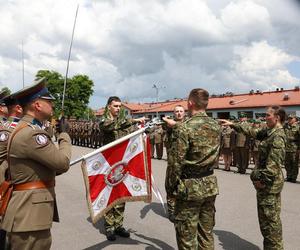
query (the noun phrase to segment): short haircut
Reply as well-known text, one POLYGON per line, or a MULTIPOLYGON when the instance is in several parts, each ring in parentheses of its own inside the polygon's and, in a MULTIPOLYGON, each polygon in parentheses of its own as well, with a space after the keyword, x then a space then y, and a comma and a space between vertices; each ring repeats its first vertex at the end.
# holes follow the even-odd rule
POLYGON ((110 105, 113 101, 120 102, 121 102, 121 99, 119 97, 115 96, 112 96, 108 98, 107 105, 110 105))
POLYGON ((273 110, 274 110, 274 115, 275 115, 279 116, 281 124, 283 124, 285 122, 286 118, 286 113, 284 109, 282 107, 278 106, 270 106, 269 108, 273 110))
POLYGON ((185 110, 183 106, 179 104, 180 105, 176 105, 174 108, 174 112, 176 108, 179 107, 183 109, 184 110, 185 110))
POLYGON ((206 109, 206 108, 208 104, 209 99, 209 95, 208 91, 205 90, 201 88, 197 88, 192 90, 191 91, 188 99, 192 101, 194 104, 196 109, 206 109))

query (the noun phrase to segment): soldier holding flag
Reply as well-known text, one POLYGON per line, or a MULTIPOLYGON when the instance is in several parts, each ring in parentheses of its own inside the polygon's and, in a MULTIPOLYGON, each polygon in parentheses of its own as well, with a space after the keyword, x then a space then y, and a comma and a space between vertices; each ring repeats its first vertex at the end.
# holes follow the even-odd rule
MULTIPOLYGON (((134 130, 133 125, 139 123, 145 123, 146 118, 144 117, 136 119, 130 119, 123 117, 120 112, 122 104, 120 98, 116 96, 113 96, 108 99, 106 108, 107 112, 104 118, 100 123, 100 128, 103 132, 103 141, 104 145, 109 143, 130 133, 134 130)), ((122 203, 113 207, 110 211, 106 213, 105 218, 105 223, 106 235, 108 240, 112 241, 116 240, 116 235, 123 237, 130 237, 130 233, 123 227, 124 212, 125 208, 125 203, 122 203)))

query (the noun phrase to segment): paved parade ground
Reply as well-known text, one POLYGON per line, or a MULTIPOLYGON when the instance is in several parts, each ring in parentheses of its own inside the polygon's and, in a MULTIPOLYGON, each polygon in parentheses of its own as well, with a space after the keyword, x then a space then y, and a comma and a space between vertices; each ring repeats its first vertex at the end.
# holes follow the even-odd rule
MULTIPOLYGON (((106 241, 103 228, 103 220, 93 226, 90 220, 86 203, 84 186, 80 164, 76 164, 65 174, 57 177, 56 191, 60 218, 60 223, 54 223, 52 230, 52 249, 63 250, 69 250, 86 249, 90 250, 103 249, 177 249, 176 244, 175 231, 172 223, 167 219, 163 208, 159 201, 154 196, 151 204, 140 202, 126 204, 124 227, 131 230, 131 239, 118 238, 115 242, 106 241)), ((215 239, 215 249, 234 249, 249 250, 262 249, 262 237, 260 233, 257 216, 255 192, 248 174, 243 175, 222 171, 223 165, 221 164, 219 169, 215 171, 218 178, 220 193, 216 202, 216 225, 214 229, 215 239)), ((283 234, 285 250, 299 250, 300 224, 300 185, 299 178, 297 184, 285 183, 282 195, 282 211, 281 216, 283 224, 283 234)), ((167 164, 165 160, 152 160, 152 168, 155 181, 165 200, 164 179, 167 164)), ((91 149, 73 146, 73 159, 91 151, 91 149)))

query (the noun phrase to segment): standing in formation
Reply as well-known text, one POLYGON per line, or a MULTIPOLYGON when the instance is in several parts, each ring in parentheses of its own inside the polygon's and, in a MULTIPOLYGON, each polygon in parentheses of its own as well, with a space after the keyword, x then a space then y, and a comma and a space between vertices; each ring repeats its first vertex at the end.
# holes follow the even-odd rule
MULTIPOLYGON (((144 117, 136 119, 131 119, 123 117, 120 112, 122 105, 120 98, 116 96, 113 96, 108 99, 106 108, 108 112, 100 123, 100 128, 103 132, 103 141, 104 145, 114 141, 132 132, 136 129, 133 125, 140 123, 144 124, 145 120, 144 117)), ((115 206, 109 211, 104 215, 105 221, 105 225, 106 235, 108 240, 112 241, 116 240, 116 235, 127 238, 130 237, 130 234, 123 226, 125 203, 122 203, 115 206)))
MULTIPOLYGON (((7 106, 6 108, 5 103, 1 102, 0 107, 0 125, 7 120, 8 113, 7 106)), ((0 92, 0 100, 2 100, 7 96, 9 95, 7 91, 5 90, 4 90, 0 92)))
POLYGON ((230 171, 230 167, 232 160, 232 155, 234 147, 235 135, 234 130, 228 126, 222 128, 221 147, 221 152, 224 162, 224 170, 226 171, 230 171))
MULTIPOLYGON (((8 113, 8 117, 7 121, 3 123, 0 127, 0 183, 1 183, 7 179, 8 171, 7 172, 8 167, 7 156, 7 144, 11 134, 14 130, 23 114, 23 110, 15 96, 16 95, 11 95, 4 97, 1 101, 1 105, 3 106, 5 105, 7 109, 8 113)), ((0 246, 5 246, 6 237, 6 233, 5 231, 1 229, 0 232, 0 246)))
POLYGON ((176 144, 172 143, 176 140, 176 135, 172 132, 177 129, 175 128, 184 121, 185 115, 185 111, 183 106, 179 105, 174 108, 173 114, 174 112, 174 119, 171 119, 167 117, 163 117, 163 119, 166 123, 166 136, 165 143, 167 154, 167 165, 165 181, 165 187, 167 195, 167 201, 168 217, 171 222, 174 222, 175 206, 175 198, 172 193, 170 189, 172 185, 172 173, 174 166, 174 157, 176 156, 175 151, 173 147, 176 144))
POLYGON ((69 169, 69 165, 71 154, 71 147, 70 138, 67 133, 61 132, 58 137, 59 150, 53 143, 48 133, 42 129, 42 124, 52 116, 53 110, 53 97, 49 94, 45 84, 45 80, 41 79, 38 83, 15 94, 15 98, 22 107, 24 115, 10 136, 7 147, 8 178, 13 184, 13 192, 4 216, 1 227, 8 233, 9 244, 12 250, 27 249, 50 249, 52 240, 50 230, 53 220, 58 222, 58 216, 56 204, 54 187, 55 185, 55 175, 64 173, 69 169))
POLYGON ((299 169, 298 163, 299 164, 300 141, 300 128, 298 124, 297 123, 297 117, 294 115, 289 115, 288 120, 284 127, 285 132, 287 137, 286 152, 286 157, 285 164, 286 174, 287 176, 286 181, 294 183, 296 183, 297 178, 299 169))
POLYGON ((272 106, 267 109, 266 116, 266 120, 267 128, 254 128, 247 124, 234 124, 231 122, 223 120, 223 125, 229 125, 236 130, 261 141, 258 148, 259 154, 258 166, 255 167, 251 174, 251 179, 256 190, 257 194, 257 204, 259 224, 261 232, 264 238, 263 244, 265 250, 274 249, 279 250, 283 250, 282 227, 280 216, 281 208, 281 193, 284 182, 282 168, 285 162, 286 148, 287 138, 283 126, 286 114, 284 110, 277 106, 272 106))
POLYGON ((175 225, 177 244, 179 249, 214 249, 213 228, 215 224, 215 202, 216 196, 219 192, 217 183, 217 179, 214 173, 214 166, 218 159, 220 147, 221 127, 218 122, 208 116, 205 111, 208 104, 209 96, 208 92, 203 89, 193 89, 190 93, 187 101, 188 109, 191 117, 176 128, 173 132, 176 139, 174 142, 175 157, 174 158, 174 170, 171 177, 172 181, 170 189, 171 194, 175 197, 175 225))
MULTIPOLYGON (((238 167, 237 173, 244 174, 246 173, 246 169, 248 168, 249 160, 249 146, 250 140, 249 136, 244 134, 241 132, 237 132, 236 134, 235 153, 236 161, 237 169, 238 167)), ((240 120, 239 124, 248 124, 246 114, 242 112, 240 115, 240 120)))

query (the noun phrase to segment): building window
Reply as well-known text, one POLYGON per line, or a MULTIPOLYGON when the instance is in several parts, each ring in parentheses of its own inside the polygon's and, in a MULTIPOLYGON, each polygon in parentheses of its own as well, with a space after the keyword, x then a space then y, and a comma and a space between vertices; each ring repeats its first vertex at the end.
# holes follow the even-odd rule
POLYGON ((230 112, 217 112, 217 118, 222 119, 229 119, 230 115, 230 112))
POLYGON ((255 117, 256 119, 260 118, 264 118, 266 115, 266 113, 255 113, 255 117))
POLYGON ((238 114, 238 118, 240 118, 241 113, 245 113, 247 117, 248 118, 252 119, 253 117, 253 111, 239 111, 238 114))
POLYGON ((212 112, 207 112, 207 114, 210 118, 211 117, 213 116, 212 112))

